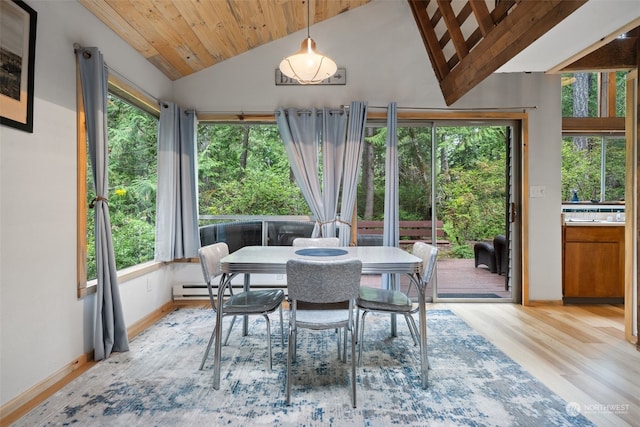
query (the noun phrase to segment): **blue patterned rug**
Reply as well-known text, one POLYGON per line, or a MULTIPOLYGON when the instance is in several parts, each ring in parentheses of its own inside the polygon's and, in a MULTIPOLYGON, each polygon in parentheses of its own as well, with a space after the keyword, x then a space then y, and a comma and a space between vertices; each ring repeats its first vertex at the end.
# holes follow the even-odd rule
POLYGON ((447 309, 428 311, 429 356, 431 366, 428 390, 420 388, 418 347, 414 346, 404 321, 398 322, 399 337, 389 338, 389 317, 380 315, 368 315, 363 352, 363 365, 357 371, 357 409, 350 406, 349 365, 338 362, 335 336, 332 332, 300 331, 297 360, 293 367, 294 377, 291 407, 285 405, 284 381, 286 369, 285 354, 280 347, 278 316, 272 316, 274 370, 268 373, 264 320, 255 317, 251 320, 249 337, 242 337, 237 324, 223 353, 220 391, 212 389, 212 370, 213 350, 204 371, 197 370, 215 319, 211 310, 189 308, 174 311, 131 341, 130 352, 116 354, 96 365, 19 420, 17 426, 81 425, 86 426, 381 426, 400 425, 433 426, 592 426, 585 417, 567 408, 567 403, 552 392, 447 309))

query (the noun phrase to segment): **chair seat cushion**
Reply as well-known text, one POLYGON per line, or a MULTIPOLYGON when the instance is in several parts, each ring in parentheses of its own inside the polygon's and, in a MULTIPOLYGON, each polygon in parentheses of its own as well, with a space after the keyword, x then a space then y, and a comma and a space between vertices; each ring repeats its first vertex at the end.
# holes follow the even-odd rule
POLYGON ((330 329, 338 327, 343 327, 347 325, 349 317, 349 311, 348 310, 296 310, 296 322, 297 326, 303 328, 320 330, 325 329, 330 329))
POLYGON ((280 289, 276 290, 262 290, 243 292, 235 294, 225 301, 223 311, 228 314, 239 312, 245 314, 269 312, 275 310, 282 302, 285 296, 283 290, 280 289))
POLYGON ((410 298, 402 292, 371 287, 361 286, 359 292, 359 297, 356 304, 363 309, 400 312, 404 311, 408 312, 412 310, 413 304, 410 298))

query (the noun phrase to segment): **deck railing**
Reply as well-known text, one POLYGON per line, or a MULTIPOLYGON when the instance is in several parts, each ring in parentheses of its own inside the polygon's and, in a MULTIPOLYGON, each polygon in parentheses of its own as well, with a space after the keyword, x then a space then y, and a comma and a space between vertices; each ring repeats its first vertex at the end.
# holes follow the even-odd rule
POLYGON ((297 237, 310 237, 316 221, 310 216, 298 215, 266 216, 262 215, 200 215, 199 219, 201 243, 203 246, 217 241, 224 241, 228 243, 230 251, 236 250, 240 247, 250 245, 276 246, 291 245, 292 240, 297 237))

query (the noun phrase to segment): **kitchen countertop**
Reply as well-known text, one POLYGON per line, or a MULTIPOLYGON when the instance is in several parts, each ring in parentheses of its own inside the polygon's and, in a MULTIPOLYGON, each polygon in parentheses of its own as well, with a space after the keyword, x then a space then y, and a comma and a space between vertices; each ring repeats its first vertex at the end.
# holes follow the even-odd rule
POLYGON ((622 221, 609 221, 603 220, 581 219, 568 219, 564 221, 566 226, 624 226, 626 222, 622 221))

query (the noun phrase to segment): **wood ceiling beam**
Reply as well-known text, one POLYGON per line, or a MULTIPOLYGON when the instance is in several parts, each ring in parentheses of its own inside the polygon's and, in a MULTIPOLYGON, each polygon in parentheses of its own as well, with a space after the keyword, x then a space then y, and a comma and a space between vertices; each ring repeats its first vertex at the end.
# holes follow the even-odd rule
POLYGON ((546 0, 544 1, 531 1, 519 3, 472 51, 448 74, 441 80, 440 85, 447 105, 451 105, 465 94, 549 30, 584 4, 587 0, 546 0))
POLYGON ((460 60, 466 56, 469 52, 467 45, 461 30, 460 25, 452 8, 451 3, 447 0, 437 0, 439 9, 442 13, 448 33, 450 36, 454 46, 457 55, 460 60))
POLYGON ((494 23, 487 6, 484 0, 470 0, 469 4, 472 9, 480 30, 483 37, 486 37, 490 31, 494 28, 494 23))
POLYGON ((635 37, 631 38, 620 38, 616 39, 587 55, 568 65, 560 71, 564 72, 599 71, 624 70, 631 69, 635 67, 638 61, 637 56, 639 38, 635 37))
POLYGON ((491 13, 492 18, 494 23, 494 25, 498 25, 507 15, 511 9, 511 8, 515 6, 517 2, 514 0, 503 0, 496 4, 495 9, 491 13))
POLYGON ((417 0, 408 0, 410 7, 423 41, 437 78, 440 81, 448 74, 450 70, 443 52, 441 48, 433 25, 429 17, 426 9, 428 2, 417 0))

